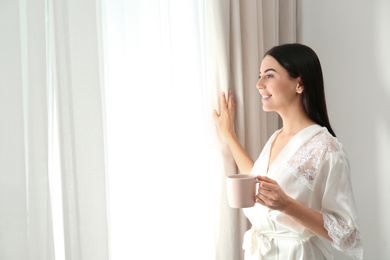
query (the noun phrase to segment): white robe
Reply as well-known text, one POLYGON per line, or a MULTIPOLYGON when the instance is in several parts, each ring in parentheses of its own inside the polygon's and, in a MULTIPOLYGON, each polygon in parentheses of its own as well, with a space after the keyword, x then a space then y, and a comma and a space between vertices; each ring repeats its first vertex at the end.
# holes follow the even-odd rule
POLYGON ((357 259, 362 259, 363 251, 358 224, 357 213, 352 190, 349 163, 341 143, 328 132, 326 128, 318 125, 313 125, 304 129, 294 136, 275 159, 267 171, 271 146, 280 130, 276 131, 268 141, 253 168, 251 174, 256 175, 265 175, 278 183, 288 196, 323 214, 324 225, 333 241, 332 243, 320 237, 277 210, 271 210, 257 203, 254 207, 244 209, 244 213, 251 223, 253 227, 245 233, 243 246, 246 260, 252 259, 309 260, 333 259, 330 243, 337 249, 357 259))

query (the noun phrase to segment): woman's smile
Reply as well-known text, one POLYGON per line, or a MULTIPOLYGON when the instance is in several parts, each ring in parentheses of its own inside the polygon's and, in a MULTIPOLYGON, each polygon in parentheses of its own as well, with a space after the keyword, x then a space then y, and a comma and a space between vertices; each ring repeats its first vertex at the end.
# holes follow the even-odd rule
POLYGON ((271 96, 272 95, 260 95, 262 96, 262 100, 263 102, 268 100, 271 96))

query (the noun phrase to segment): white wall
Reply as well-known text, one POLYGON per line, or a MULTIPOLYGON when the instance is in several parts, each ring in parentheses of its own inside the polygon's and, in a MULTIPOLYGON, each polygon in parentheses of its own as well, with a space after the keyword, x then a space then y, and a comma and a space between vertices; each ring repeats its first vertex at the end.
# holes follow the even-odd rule
MULTIPOLYGON (((325 81, 326 95, 330 120, 339 139, 344 145, 349 155, 352 169, 352 178, 359 215, 363 239, 365 259, 389 259, 390 251, 390 187, 390 0, 298 0, 298 9, 300 20, 298 38, 299 42, 311 46, 318 54, 322 63, 325 81)), ((340 254, 336 254, 334 259, 350 259, 340 254)))

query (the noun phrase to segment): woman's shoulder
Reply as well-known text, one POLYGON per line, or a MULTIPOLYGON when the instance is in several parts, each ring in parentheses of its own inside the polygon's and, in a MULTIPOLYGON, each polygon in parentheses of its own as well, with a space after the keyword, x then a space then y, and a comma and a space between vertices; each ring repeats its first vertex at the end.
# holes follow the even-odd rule
POLYGON ((338 140, 338 138, 334 136, 328 131, 326 127, 321 127, 314 135, 309 138, 305 144, 307 146, 313 146, 313 149, 319 152, 326 153, 338 153, 343 151, 343 147, 342 143, 338 140))
POLYGON ((312 190, 314 183, 321 168, 329 161, 335 162, 335 160, 329 160, 336 157, 338 161, 343 161, 347 159, 343 150, 343 147, 336 137, 332 136, 325 127, 320 127, 311 132, 303 144, 296 150, 291 158, 287 162, 287 166, 292 169, 295 175, 301 179, 312 190))
POLYGON ((314 125, 309 129, 300 137, 301 141, 298 142, 300 143, 294 155, 301 158, 300 159, 318 158, 323 160, 329 155, 333 154, 337 154, 343 152, 343 146, 341 142, 328 131, 326 127, 322 127, 318 125, 314 125))

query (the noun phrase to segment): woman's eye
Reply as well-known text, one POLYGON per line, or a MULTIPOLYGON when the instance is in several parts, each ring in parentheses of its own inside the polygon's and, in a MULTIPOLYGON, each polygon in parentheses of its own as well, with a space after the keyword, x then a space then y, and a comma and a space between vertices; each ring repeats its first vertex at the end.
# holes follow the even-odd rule
MULTIPOLYGON (((269 74, 264 76, 268 79, 273 78, 273 75, 271 74, 269 74)), ((258 78, 261 79, 261 75, 260 74, 258 78)))

